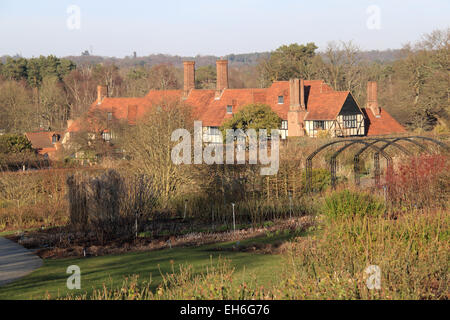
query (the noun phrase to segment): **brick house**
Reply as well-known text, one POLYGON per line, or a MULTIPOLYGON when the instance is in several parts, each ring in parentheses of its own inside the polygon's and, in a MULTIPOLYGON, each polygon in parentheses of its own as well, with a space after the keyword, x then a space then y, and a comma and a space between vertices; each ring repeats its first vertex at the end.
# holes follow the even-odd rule
MULTIPOLYGON (((282 120, 280 129, 282 138, 301 136, 317 137, 322 131, 333 137, 365 136, 402 133, 406 130, 383 109, 379 107, 377 97, 377 82, 368 82, 368 99, 365 108, 360 107, 349 91, 335 91, 322 80, 314 80, 292 79, 288 81, 275 81, 269 88, 230 89, 228 81, 228 60, 218 60, 216 64, 217 72, 216 89, 195 89, 195 64, 192 60, 184 62, 184 86, 182 90, 152 90, 143 98, 113 98, 107 97, 107 88, 99 86, 97 99, 91 106, 89 110, 91 114, 98 112, 104 114, 107 119, 117 119, 126 120, 131 126, 153 106, 164 101, 180 101, 192 108, 195 119, 203 121, 204 141, 215 142, 222 142, 219 127, 228 119, 246 105, 254 103, 261 103, 269 105, 278 115, 282 120)), ((83 120, 78 119, 69 125, 63 143, 67 142, 71 134, 81 130, 83 120)), ((106 130, 102 132, 105 140, 111 139, 111 133, 106 130)))
POLYGON ((26 138, 31 142, 33 148, 40 154, 47 158, 52 160, 56 159, 57 155, 57 151, 61 149, 64 132, 58 131, 48 131, 38 130, 40 131, 29 132, 25 133, 26 138))

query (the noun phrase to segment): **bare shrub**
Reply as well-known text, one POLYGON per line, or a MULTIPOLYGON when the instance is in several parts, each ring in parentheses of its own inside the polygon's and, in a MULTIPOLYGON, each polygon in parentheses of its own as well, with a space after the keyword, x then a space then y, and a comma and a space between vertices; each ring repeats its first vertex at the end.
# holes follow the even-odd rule
POLYGON ((76 174, 67 178, 67 183, 69 188, 70 216, 71 227, 76 230, 86 232, 93 232, 98 240, 103 241, 108 240, 114 237, 129 237, 138 233, 140 227, 149 216, 156 204, 158 199, 153 191, 152 185, 148 177, 142 176, 121 176, 116 170, 109 170, 99 176, 90 177, 85 174, 76 174))
POLYGON ((0 172, 0 232, 7 230, 15 230, 42 227, 47 227, 64 225, 68 221, 67 206, 67 202, 64 196, 66 192, 65 183, 65 179, 66 171, 60 170, 40 170, 36 171, 16 172, 0 172))
POLYGON ((122 195, 120 204, 122 217, 128 221, 123 225, 127 227, 127 233, 137 235, 141 228, 148 219, 153 210, 157 206, 159 197, 154 188, 149 177, 141 174, 142 175, 126 176, 123 182, 125 191, 122 195))
POLYGON ((397 211, 423 210, 438 209, 445 209, 448 202, 450 186, 449 183, 449 173, 450 165, 448 157, 441 155, 425 155, 411 158, 407 161, 396 168, 388 170, 386 179, 388 198, 390 205, 397 211))
POLYGON ((69 205, 69 215, 70 223, 72 227, 78 230, 84 230, 86 227, 88 222, 87 201, 87 195, 86 188, 87 182, 84 175, 77 173, 72 175, 67 178, 68 191, 69 205))
POLYGON ((108 170, 107 172, 98 177, 90 179, 87 189, 87 209, 90 227, 96 234, 102 240, 119 234, 121 229, 120 208, 120 199, 124 191, 123 180, 121 176, 114 170, 108 170))

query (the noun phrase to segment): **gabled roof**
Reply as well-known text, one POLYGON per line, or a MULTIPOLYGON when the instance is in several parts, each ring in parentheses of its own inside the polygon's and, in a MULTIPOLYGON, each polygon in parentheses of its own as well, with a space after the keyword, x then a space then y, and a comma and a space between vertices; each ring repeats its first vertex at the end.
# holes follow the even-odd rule
POLYGON ((375 116, 371 109, 365 108, 361 108, 366 117, 367 131, 367 135, 370 136, 390 134, 399 133, 403 133, 407 130, 400 124, 387 112, 382 108, 380 108, 381 110, 379 117, 375 116))
POLYGON ((86 125, 96 129, 100 124, 96 122, 95 115, 98 113, 106 114, 110 112, 115 119, 128 119, 130 115, 130 122, 132 123, 143 116, 148 111, 152 105, 152 100, 144 98, 112 98, 108 97, 103 99, 102 103, 98 104, 97 100, 92 104, 88 111, 88 124, 85 123, 86 119, 80 118, 76 119, 68 129, 67 132, 79 132, 86 125))
POLYGON ((350 93, 349 91, 338 91, 336 92, 329 92, 313 94, 310 94, 306 107, 307 113, 305 120, 332 120, 336 119, 350 93))

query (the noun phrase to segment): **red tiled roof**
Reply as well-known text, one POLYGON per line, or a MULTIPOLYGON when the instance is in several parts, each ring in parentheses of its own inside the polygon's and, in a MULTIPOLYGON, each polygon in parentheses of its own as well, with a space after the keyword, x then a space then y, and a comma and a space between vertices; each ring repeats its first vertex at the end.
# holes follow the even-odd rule
MULTIPOLYGON (((232 114, 226 114, 227 106, 231 105, 234 113, 238 112, 244 106, 252 103, 256 103, 256 100, 265 102, 264 92, 265 94, 265 89, 225 89, 219 99, 215 100, 214 95, 210 97, 210 100, 208 104, 202 106, 198 105, 196 109, 199 115, 198 119, 202 121, 204 126, 220 126, 227 119, 231 118, 232 114)), ((186 101, 186 103, 191 105, 191 100, 189 96, 186 101)))
POLYGON ((31 143, 33 148, 37 150, 48 148, 54 148, 54 146, 52 142, 52 138, 54 134, 55 134, 59 135, 61 139, 63 135, 63 132, 51 131, 39 131, 35 132, 29 132, 24 134, 31 143))
MULTIPOLYGON (((289 87, 289 81, 276 81, 269 88, 257 89, 225 89, 219 99, 215 99, 215 90, 191 90, 187 98, 183 100, 186 105, 192 106, 194 118, 202 121, 205 126, 220 126, 224 121, 232 116, 226 113, 227 105, 233 105, 233 113, 238 112, 243 106, 253 103, 264 103, 270 105, 280 118, 286 120, 290 102, 289 87), (284 99, 284 104, 278 104, 278 97, 283 95, 284 99)), ((178 101, 182 98, 183 94, 182 90, 151 90, 144 98, 105 98, 100 105, 95 101, 88 111, 92 114, 99 111, 112 112, 115 119, 128 119, 129 122, 133 123, 151 109, 152 105, 165 101, 178 101), (129 107, 137 109, 130 114, 129 107), (129 119, 130 115, 134 119, 129 119)), ((321 80, 305 80, 305 87, 309 89, 310 97, 323 91, 327 92, 332 89, 321 80)), ((76 119, 67 131, 74 132, 81 130, 84 120, 76 119)), ((93 122, 91 125, 96 126, 93 122)))
POLYGON ((305 120, 332 120, 336 119, 344 104, 347 98, 350 93, 349 91, 337 91, 335 92, 328 92, 324 93, 310 94, 306 107, 307 113, 305 120))
POLYGON ((376 117, 373 113, 371 109, 365 108, 361 108, 366 117, 366 121, 368 129, 367 130, 367 135, 369 136, 390 134, 397 133, 402 133, 406 132, 405 128, 401 125, 388 113, 381 107, 380 117, 376 117))
POLYGON ((95 118, 96 113, 105 113, 111 112, 115 119, 128 119, 128 115, 133 119, 129 119, 129 122, 133 123, 145 113, 152 105, 151 101, 144 98, 110 98, 108 97, 103 100, 101 104, 96 101, 90 106, 88 113, 91 117, 88 116, 88 123, 85 123, 86 120, 82 118, 76 119, 68 129, 68 132, 77 132, 83 129, 84 126, 88 126, 96 129, 100 125, 95 118))
MULTIPOLYGON (((107 112, 112 112, 115 119, 127 120, 131 124, 135 124, 136 120, 141 118, 155 105, 159 103, 181 101, 186 105, 191 106, 194 119, 202 121, 204 126, 221 126, 225 120, 233 116, 226 113, 228 104, 233 106, 233 114, 239 111, 243 106, 253 103, 267 103, 281 119, 287 120, 290 102, 289 81, 276 81, 269 88, 257 89, 225 89, 217 100, 215 90, 191 90, 188 96, 183 99, 183 90, 151 90, 144 98, 105 98, 100 105, 95 101, 88 112, 93 115, 96 111, 107 112), (278 96, 284 96, 284 103, 278 104, 278 96)), ((335 91, 321 80, 304 80, 305 90, 306 120, 332 120, 336 118, 350 93, 349 91, 335 91)), ((369 134, 374 134, 398 132, 403 132, 404 128, 383 110, 381 119, 387 119, 385 124, 370 113, 369 118, 374 127, 369 129, 369 134)), ((79 119, 74 121, 68 132, 80 131, 84 120, 79 119)), ((92 126, 96 126, 93 120, 92 126)))

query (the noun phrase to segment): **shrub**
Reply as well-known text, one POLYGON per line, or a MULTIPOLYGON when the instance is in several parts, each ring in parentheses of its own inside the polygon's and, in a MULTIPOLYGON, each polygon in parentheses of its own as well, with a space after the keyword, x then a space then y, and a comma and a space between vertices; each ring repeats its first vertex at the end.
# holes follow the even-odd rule
POLYGON ((68 187, 69 211, 69 217, 70 223, 72 227, 78 230, 84 230, 87 226, 88 221, 87 202, 87 194, 86 192, 87 184, 83 174, 77 173, 68 177, 66 182, 68 187))
POLYGON ((449 235, 448 230, 449 216, 447 212, 418 215, 411 212, 394 220, 387 220, 382 217, 358 217, 330 221, 324 227, 321 233, 311 238, 299 238, 286 256, 284 279, 275 293, 279 299, 448 299, 448 260, 449 256, 448 247, 449 235), (365 271, 369 265, 377 265, 381 271, 381 290, 369 290, 366 285, 368 276, 365 271))
POLYGON ((66 299, 120 300, 209 300, 266 299, 271 298, 263 287, 255 288, 256 286, 253 281, 249 283, 239 283, 237 279, 234 275, 234 268, 232 268, 229 261, 219 260, 216 264, 211 263, 203 273, 196 274, 191 266, 183 266, 177 271, 173 268, 172 273, 162 275, 162 282, 153 293, 151 289, 151 282, 145 281, 139 281, 139 276, 133 276, 124 280, 121 288, 112 288, 104 285, 102 289, 94 290, 90 296, 86 294, 77 296, 69 295, 66 299))
POLYGON ((323 209, 323 213, 330 218, 360 216, 381 216, 385 211, 385 207, 384 203, 369 194, 358 192, 354 192, 347 190, 342 190, 344 191, 335 192, 325 198, 323 209))
POLYGON ((11 134, 7 134, 5 135, 0 135, 0 153, 18 153, 26 151, 30 151, 32 150, 32 146, 30 141, 24 136, 11 134))
POLYGON ((86 232, 93 231, 99 240, 103 241, 116 236, 130 236, 139 232, 138 228, 142 221, 148 218, 148 214, 152 211, 156 203, 157 198, 154 193, 149 180, 143 176, 137 177, 124 177, 114 170, 109 170, 99 176, 90 177, 86 174, 76 174, 67 178, 71 226, 75 229, 86 232))
POLYGON ((393 209, 405 211, 415 210, 440 209, 446 208, 449 199, 450 181, 450 163, 447 156, 441 155, 424 155, 417 157, 413 157, 404 163, 399 165, 396 169, 390 168, 387 172, 386 180, 388 200, 393 209))
POLYGON ((48 166, 48 162, 41 156, 36 153, 32 148, 32 144, 25 136, 12 134, 6 134, 4 135, 0 135, 0 170, 20 170, 24 166, 28 167, 39 168, 48 166))
POLYGON ((67 202, 64 196, 66 192, 65 183, 65 176, 67 172, 62 170, 36 170, 38 171, 14 172, 8 172, 0 173, 0 231, 10 230, 25 229, 39 227, 62 226, 68 221, 67 208, 67 202))
POLYGON ((121 226, 120 215, 120 198, 124 191, 123 184, 123 180, 117 172, 113 170, 108 170, 107 172, 98 177, 92 178, 89 182, 87 189, 87 209, 90 226, 102 240, 103 238, 118 235, 121 226))
MULTIPOLYGON (((325 169, 313 169, 311 174, 312 176, 312 184, 311 189, 316 192, 322 192, 326 190, 331 184, 331 174, 329 170, 325 169)), ((302 177, 303 186, 303 190, 306 191, 306 185, 308 182, 306 176, 306 172, 303 172, 302 177)))

